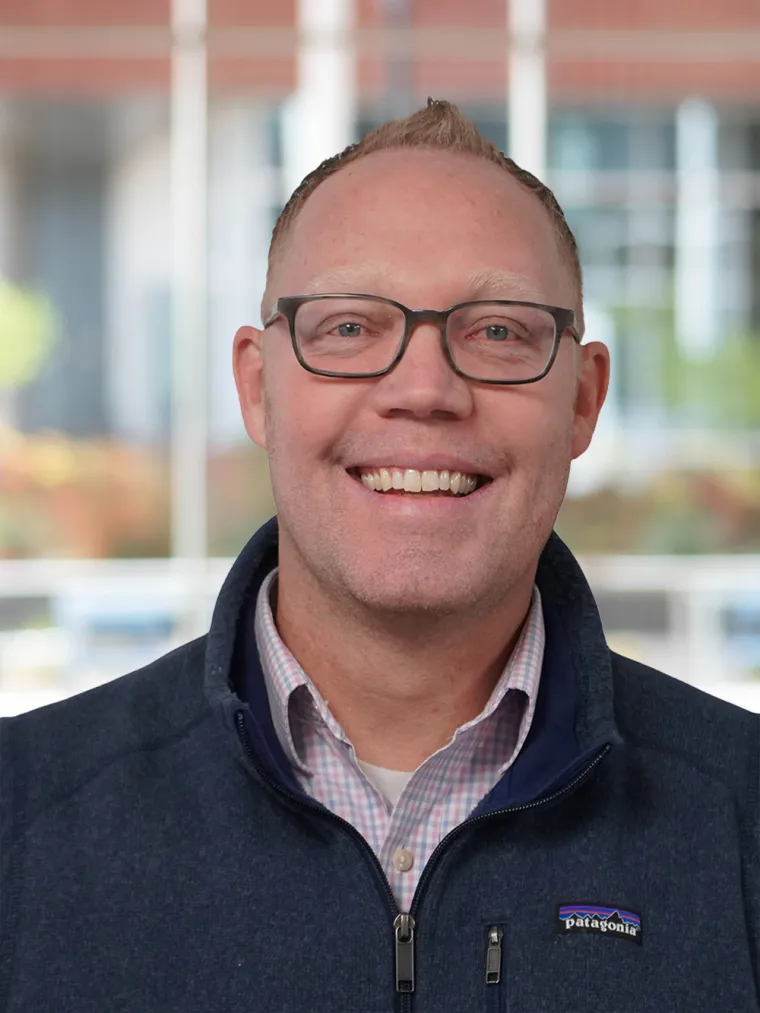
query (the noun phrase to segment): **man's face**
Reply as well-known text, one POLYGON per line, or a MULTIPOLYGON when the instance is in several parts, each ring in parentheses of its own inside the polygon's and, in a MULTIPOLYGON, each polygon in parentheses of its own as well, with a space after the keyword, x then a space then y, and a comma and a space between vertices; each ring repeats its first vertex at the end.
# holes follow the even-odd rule
MULTIPOLYGON (((241 327, 235 345, 236 377, 248 433, 269 452, 272 487, 280 521, 280 565, 330 595, 383 611, 456 613, 498 606, 517 586, 532 581, 536 560, 551 530, 565 492, 571 459, 587 447, 607 385, 607 350, 596 344, 579 350, 570 336, 563 337, 555 364, 543 380, 522 386, 501 387, 470 382, 455 375, 444 358, 439 330, 426 324, 415 329, 402 361, 388 375, 372 380, 331 379, 310 374, 296 362, 285 320, 262 332, 241 327), (482 483, 471 495, 376 492, 361 483, 362 469, 448 470, 479 476, 482 483)), ((269 281, 270 309, 278 296, 333 292, 367 293, 390 298, 413 308, 441 309, 469 299, 519 299, 577 309, 577 292, 545 207, 498 166, 467 156, 427 150, 381 151, 355 162, 322 183, 308 199, 294 225, 269 281)))

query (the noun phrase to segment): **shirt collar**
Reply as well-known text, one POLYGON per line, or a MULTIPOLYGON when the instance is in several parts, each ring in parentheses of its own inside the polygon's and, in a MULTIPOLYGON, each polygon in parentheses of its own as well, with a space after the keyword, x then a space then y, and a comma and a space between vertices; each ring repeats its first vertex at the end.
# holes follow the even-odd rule
MULTIPOLYGON (((258 592, 255 613, 255 633, 275 732, 289 762, 295 769, 308 776, 311 772, 303 760, 296 745, 292 718, 296 696, 306 696, 311 705, 310 720, 321 720, 337 738, 347 743, 345 735, 333 717, 320 693, 280 638, 272 610, 272 597, 275 592, 278 571, 276 567, 267 575, 258 592)), ((484 725, 496 712, 509 692, 520 692, 525 695, 526 701, 514 754, 518 752, 528 733, 536 705, 545 645, 545 633, 540 591, 534 586, 529 610, 516 645, 507 662, 486 705, 479 715, 457 729, 455 738, 484 725)), ((510 761, 509 757, 505 759, 505 767, 510 761)))
POLYGON ((308 687, 313 701, 318 692, 279 636, 272 611, 272 596, 276 589, 278 569, 274 568, 265 578, 258 593, 255 614, 255 624, 256 638, 275 732, 290 764, 307 776, 310 772, 299 756, 295 745, 290 718, 291 697, 301 687, 308 687))

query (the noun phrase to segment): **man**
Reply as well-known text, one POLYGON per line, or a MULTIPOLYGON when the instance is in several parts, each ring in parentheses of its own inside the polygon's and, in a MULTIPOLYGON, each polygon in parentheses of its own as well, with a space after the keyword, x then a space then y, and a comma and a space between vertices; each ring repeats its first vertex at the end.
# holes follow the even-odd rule
POLYGON ((348 1013, 475 1011, 749 1011, 758 1009, 758 718, 608 651, 592 596, 572 555, 552 532, 572 460, 588 448, 606 391, 609 357, 603 344, 582 342, 581 276, 573 237, 550 191, 498 153, 449 103, 433 102, 406 121, 385 125, 308 176, 282 213, 274 232, 261 329, 242 327, 235 338, 234 369, 248 434, 268 452, 278 515, 244 548, 221 593, 208 636, 113 684, 1 725, 2 865, 1 1011, 338 1011, 348 1013))

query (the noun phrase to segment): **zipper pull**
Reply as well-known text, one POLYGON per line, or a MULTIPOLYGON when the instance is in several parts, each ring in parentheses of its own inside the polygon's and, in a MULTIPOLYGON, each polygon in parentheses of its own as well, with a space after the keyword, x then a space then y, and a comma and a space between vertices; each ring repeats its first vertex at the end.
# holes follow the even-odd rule
POLYGON ((408 914, 399 914, 394 921, 396 975, 396 991, 400 993, 410 993, 414 991, 415 984, 414 977, 414 919, 408 914))
POLYGON ((499 984, 501 975, 502 943, 503 932, 501 928, 497 926, 491 926, 488 931, 488 946, 486 958, 486 984, 499 984))

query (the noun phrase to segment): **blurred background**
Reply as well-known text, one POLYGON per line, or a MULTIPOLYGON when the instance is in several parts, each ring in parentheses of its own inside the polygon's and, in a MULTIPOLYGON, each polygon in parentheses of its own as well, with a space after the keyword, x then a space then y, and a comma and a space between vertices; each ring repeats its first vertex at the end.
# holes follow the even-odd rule
POLYGON ((721 695, 760 711, 760 5, 750 0, 254 0, 0 0, 0 713, 13 713, 86 688, 137 667, 206 628, 215 595, 234 555, 273 509, 264 457, 250 445, 240 421, 230 366, 231 339, 241 322, 258 323, 270 230, 291 189, 320 161, 386 118, 408 114, 430 95, 456 101, 490 139, 552 185, 578 238, 585 272, 588 336, 610 343, 614 366, 611 394, 592 450, 576 465, 557 529, 583 561, 613 647, 721 695))

